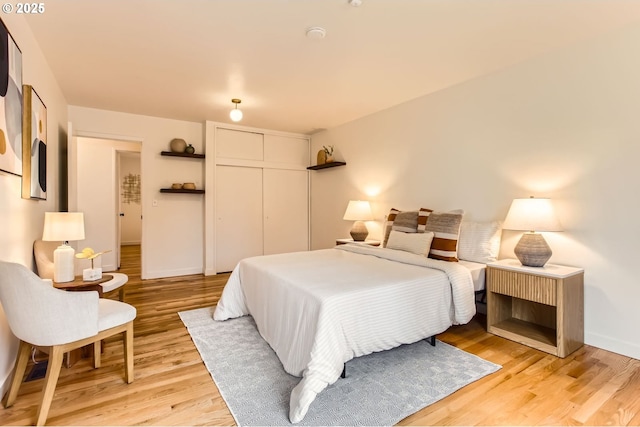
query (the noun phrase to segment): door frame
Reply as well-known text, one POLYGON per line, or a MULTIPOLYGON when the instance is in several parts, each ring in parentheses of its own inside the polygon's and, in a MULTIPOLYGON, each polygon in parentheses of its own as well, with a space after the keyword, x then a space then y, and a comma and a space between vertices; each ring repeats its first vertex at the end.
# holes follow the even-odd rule
MULTIPOLYGON (((88 138, 109 141, 139 144, 140 148, 138 151, 141 155, 140 166, 141 176, 144 175, 142 157, 143 138, 130 136, 110 134, 88 131, 74 131, 72 122, 68 122, 67 162, 68 176, 67 175, 68 198, 68 211, 78 211, 78 190, 77 186, 78 178, 78 138, 88 138)), ((114 174, 113 185, 115 185, 114 213, 115 217, 116 242, 120 243, 119 197, 120 199, 118 176, 119 160, 118 151, 137 151, 118 148, 114 145, 113 150, 114 174)), ((120 263, 120 248, 113 248, 116 253, 116 264, 119 269, 120 263)), ((141 276, 145 277, 145 266, 144 257, 141 256, 141 276)), ((141 240, 141 253, 143 253, 144 247, 144 228, 143 226, 141 240)), ((141 179, 141 193, 144 194, 144 187, 141 179)), ((144 210, 144 203, 140 208, 144 210)))

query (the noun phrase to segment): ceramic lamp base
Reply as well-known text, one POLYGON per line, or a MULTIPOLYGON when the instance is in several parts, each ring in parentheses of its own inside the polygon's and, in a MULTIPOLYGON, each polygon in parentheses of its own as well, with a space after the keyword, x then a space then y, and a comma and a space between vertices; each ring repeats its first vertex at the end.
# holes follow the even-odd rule
POLYGON ((368 235, 369 234, 367 229, 366 226, 363 221, 356 221, 353 226, 350 232, 350 234, 352 237, 354 241, 364 241, 368 235))
POLYGON ((541 234, 535 233, 525 233, 520 240, 514 249, 515 254, 520 261, 524 266, 537 267, 543 267, 553 254, 549 246, 541 234))
POLYGON ((70 282, 75 279, 74 258, 75 250, 67 244, 63 244, 54 250, 54 281, 58 283, 70 282))

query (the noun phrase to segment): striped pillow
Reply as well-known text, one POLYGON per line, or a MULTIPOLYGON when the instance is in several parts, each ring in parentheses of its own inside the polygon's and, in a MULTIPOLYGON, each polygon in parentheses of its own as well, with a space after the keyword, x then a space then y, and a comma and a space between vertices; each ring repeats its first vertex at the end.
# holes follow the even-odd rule
POLYGON ((418 228, 418 211, 403 212, 396 209, 392 208, 386 220, 385 225, 384 238, 382 247, 386 247, 391 230, 412 233, 416 233, 418 228))
POLYGON ((460 228, 464 211, 458 210, 447 212, 437 212, 429 209, 421 208, 419 212, 418 221, 418 232, 434 232, 434 238, 430 250, 429 257, 435 259, 452 262, 457 262, 457 247, 459 238, 460 228))

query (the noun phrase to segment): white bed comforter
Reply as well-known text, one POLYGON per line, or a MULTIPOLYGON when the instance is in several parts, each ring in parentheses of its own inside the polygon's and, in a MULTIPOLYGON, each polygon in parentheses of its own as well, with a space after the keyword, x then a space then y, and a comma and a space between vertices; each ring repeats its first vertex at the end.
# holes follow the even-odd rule
POLYGON ((352 358, 414 342, 442 332, 454 324, 466 324, 475 314, 473 284, 469 270, 456 263, 439 261, 401 251, 353 245, 342 245, 332 249, 255 257, 242 260, 233 271, 224 289, 214 313, 214 319, 219 321, 251 314, 262 336, 276 352, 287 373, 304 377, 293 390, 290 399, 290 421, 295 424, 303 419, 316 395, 339 378, 345 363, 352 358))

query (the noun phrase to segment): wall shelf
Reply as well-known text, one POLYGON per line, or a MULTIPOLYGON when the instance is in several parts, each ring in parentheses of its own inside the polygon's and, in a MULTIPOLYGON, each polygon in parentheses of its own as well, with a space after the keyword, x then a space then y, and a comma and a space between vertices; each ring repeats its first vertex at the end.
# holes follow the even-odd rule
POLYGON ((191 158, 204 159, 205 155, 203 154, 199 154, 195 153, 191 154, 189 153, 185 153, 166 151, 162 151, 161 154, 163 156, 182 157, 191 158))
POLYGON ((308 170, 317 170, 342 166, 346 165, 346 162, 339 162, 335 161, 337 162, 331 162, 323 164, 311 166, 307 167, 308 170))
MULTIPOLYGON (((205 155, 203 154, 174 152, 171 151, 161 151, 161 156, 178 157, 198 159, 204 159, 205 155)), ((195 194, 204 194, 205 191, 202 189, 183 189, 165 188, 161 188, 160 191, 162 193, 172 193, 195 194)))
POLYGON ((162 193, 175 193, 196 194, 204 194, 206 190, 200 189, 191 190, 187 189, 179 189, 165 188, 161 188, 160 191, 162 193))

